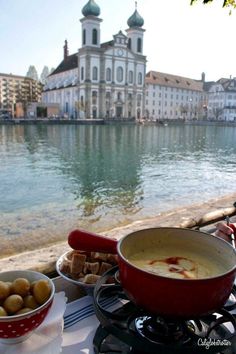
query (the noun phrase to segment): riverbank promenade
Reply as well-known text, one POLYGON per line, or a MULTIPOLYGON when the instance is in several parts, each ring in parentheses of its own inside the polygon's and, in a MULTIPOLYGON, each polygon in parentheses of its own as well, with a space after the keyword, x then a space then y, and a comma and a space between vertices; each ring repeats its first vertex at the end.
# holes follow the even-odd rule
POLYGON ((205 125, 236 126, 236 121, 209 120, 193 120, 171 119, 167 119, 163 121, 154 120, 145 120, 137 121, 133 118, 127 119, 129 118, 120 118, 98 119, 100 118, 95 119, 91 118, 92 119, 85 119, 51 118, 40 118, 32 119, 27 117, 25 118, 0 119, 0 125, 8 125, 31 124, 35 124, 66 125, 64 124, 73 125, 93 125, 116 124, 135 124, 147 126, 150 125, 164 126, 171 125, 205 125))

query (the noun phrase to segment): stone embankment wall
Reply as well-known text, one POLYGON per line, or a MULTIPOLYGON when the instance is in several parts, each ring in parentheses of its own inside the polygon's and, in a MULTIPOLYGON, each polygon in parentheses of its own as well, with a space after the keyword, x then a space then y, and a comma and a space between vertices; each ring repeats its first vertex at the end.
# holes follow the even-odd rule
MULTIPOLYGON (((117 228, 103 233, 103 235, 117 239, 119 239, 131 232, 138 230, 147 228, 171 226, 173 227, 196 228, 200 228, 201 231, 214 231, 215 223, 220 220, 224 220, 226 215, 231 216, 233 221, 236 222, 236 208, 234 205, 236 201, 236 193, 222 198, 220 198, 211 200, 207 202, 179 208, 162 213, 154 218, 150 219, 140 220, 126 226, 117 228)), ((61 242, 51 246, 45 247, 32 251, 22 253, 5 258, 0 259, 0 267, 1 271, 21 269, 27 269, 36 270, 48 274, 55 272, 55 264, 57 259, 64 253, 69 250, 68 242, 61 242)))

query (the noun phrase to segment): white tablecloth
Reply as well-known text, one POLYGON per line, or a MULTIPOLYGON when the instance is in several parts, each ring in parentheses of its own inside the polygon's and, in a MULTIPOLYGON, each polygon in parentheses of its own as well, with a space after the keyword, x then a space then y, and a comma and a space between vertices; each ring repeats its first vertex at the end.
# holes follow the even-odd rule
POLYGON ((63 316, 65 311, 66 305, 66 298, 64 292, 58 292, 55 296, 52 306, 47 316, 41 325, 23 342, 15 344, 4 344, 0 343, 0 354, 59 354, 61 350, 62 339, 63 323, 63 316))
MULTIPOLYGON (((66 310, 64 317, 64 328, 62 346, 62 354, 77 354, 81 353, 86 354, 90 354, 94 353, 93 348, 93 339, 96 330, 99 325, 99 322, 94 312, 92 300, 91 296, 86 296, 82 298, 68 304, 66 310)), ((113 300, 108 300, 105 307, 113 310, 119 306, 118 302, 113 300)))

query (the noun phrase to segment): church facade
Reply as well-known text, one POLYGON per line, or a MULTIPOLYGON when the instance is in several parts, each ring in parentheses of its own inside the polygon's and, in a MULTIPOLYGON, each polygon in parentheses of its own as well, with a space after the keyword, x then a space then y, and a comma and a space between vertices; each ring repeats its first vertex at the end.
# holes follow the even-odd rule
POLYGON ((69 55, 68 50, 67 41, 65 41, 64 52, 64 59, 54 71, 49 75, 44 89, 42 101, 45 103, 60 103, 60 115, 66 115, 71 118, 80 119, 139 119, 145 115, 145 92, 146 58, 143 53, 143 43, 145 30, 143 29, 144 21, 136 9, 132 15, 128 20, 128 28, 125 34, 121 31, 114 35, 112 40, 105 43, 101 43, 101 26, 100 9, 94 0, 89 0, 82 10, 81 29, 81 46, 77 53, 69 55))

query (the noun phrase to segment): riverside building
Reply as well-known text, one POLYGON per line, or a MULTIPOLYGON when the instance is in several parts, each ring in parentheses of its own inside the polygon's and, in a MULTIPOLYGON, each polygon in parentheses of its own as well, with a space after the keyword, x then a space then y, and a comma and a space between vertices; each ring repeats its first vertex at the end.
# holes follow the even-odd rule
POLYGON ((203 89, 205 77, 204 72, 202 75, 202 80, 196 80, 179 76, 153 71, 149 71, 146 76, 146 98, 145 103, 146 111, 145 118, 152 120, 194 120, 202 118, 203 114, 203 108, 206 100, 203 89))
POLYGON ((224 78, 220 78, 217 82, 213 83, 209 89, 208 94, 208 119, 212 120, 223 121, 236 121, 236 78, 232 78, 228 79, 224 78))
POLYGON ((10 113, 12 117, 23 117, 26 112, 26 108, 29 102, 40 102, 41 100, 42 84, 39 82, 28 77, 10 74, 0 73, 0 109, 5 109, 10 113))
POLYGON ((65 115, 71 118, 82 119, 94 119, 98 118, 105 119, 139 119, 145 115, 145 91, 146 57, 143 53, 144 29, 143 30, 144 21, 136 9, 132 15, 128 20, 128 28, 125 34, 121 31, 114 35, 112 40, 105 43, 101 43, 101 37, 102 31, 101 26, 100 9, 94 0, 89 0, 82 10, 81 29, 81 46, 77 53, 69 55, 67 40, 65 43, 63 60, 59 65, 49 76, 45 85, 42 99, 44 103, 59 103, 60 107, 61 115, 65 115))

